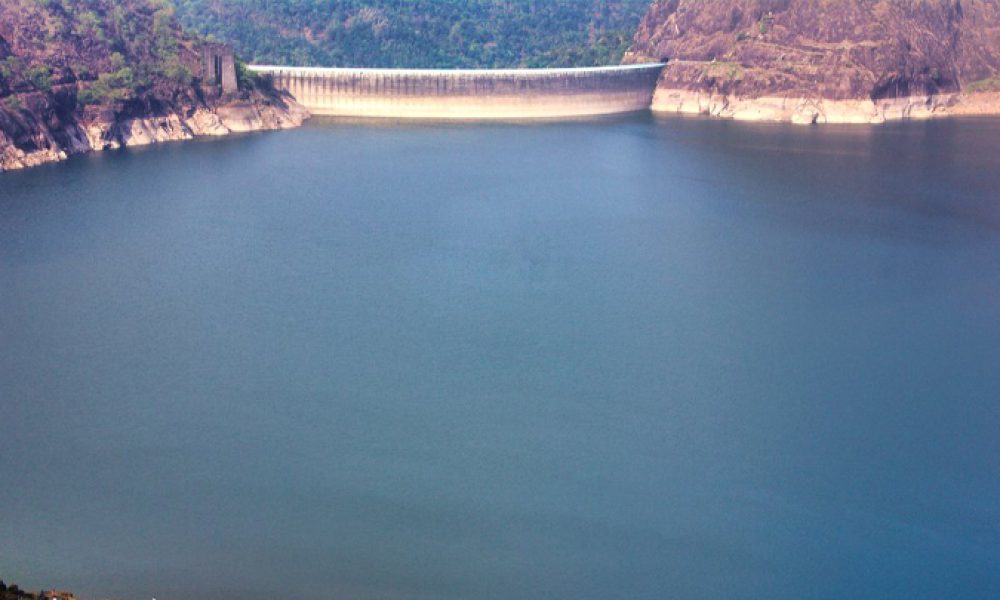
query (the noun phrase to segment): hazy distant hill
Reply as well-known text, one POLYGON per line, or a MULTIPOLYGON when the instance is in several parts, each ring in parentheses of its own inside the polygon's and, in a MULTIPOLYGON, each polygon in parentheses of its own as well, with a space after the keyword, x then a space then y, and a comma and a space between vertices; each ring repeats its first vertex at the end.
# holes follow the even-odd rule
POLYGON ((256 63, 327 66, 416 67, 442 67, 585 66, 599 64, 618 64, 650 2, 647 0, 283 0, 176 0, 180 20, 188 28, 233 44, 240 55, 256 63))

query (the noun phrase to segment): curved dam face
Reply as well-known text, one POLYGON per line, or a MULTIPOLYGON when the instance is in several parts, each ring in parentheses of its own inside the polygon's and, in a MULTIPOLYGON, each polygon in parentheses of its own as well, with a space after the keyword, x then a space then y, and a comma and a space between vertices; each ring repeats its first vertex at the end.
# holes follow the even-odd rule
POLYGON ((249 70, 271 77, 275 87, 289 93, 312 114, 371 117, 454 119, 501 119, 554 118, 614 114, 648 110, 663 63, 606 67, 551 69, 444 70, 286 67, 278 66, 250 66, 249 70))

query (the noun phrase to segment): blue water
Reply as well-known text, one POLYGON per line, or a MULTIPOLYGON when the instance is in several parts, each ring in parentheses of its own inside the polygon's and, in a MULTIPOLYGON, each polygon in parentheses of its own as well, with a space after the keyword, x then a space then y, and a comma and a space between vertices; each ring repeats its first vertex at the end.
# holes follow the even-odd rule
POLYGON ((1000 598, 1000 121, 955 120, 867 127, 808 127, 637 117, 562 124, 426 125, 317 121, 299 130, 80 157, 66 163, 0 176, 0 577, 29 589, 68 588, 80 596, 143 600, 355 599, 1000 598))

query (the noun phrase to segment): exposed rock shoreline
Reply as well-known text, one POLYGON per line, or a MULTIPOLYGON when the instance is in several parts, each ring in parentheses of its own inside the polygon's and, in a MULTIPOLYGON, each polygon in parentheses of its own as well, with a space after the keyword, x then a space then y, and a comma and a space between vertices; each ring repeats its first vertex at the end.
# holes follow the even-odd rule
POLYGON ((232 133, 293 128, 302 124, 310 114, 288 95, 266 94, 255 92, 237 97, 224 97, 208 102, 193 102, 174 107, 133 106, 118 112, 110 111, 86 112, 79 118, 59 108, 60 96, 56 94, 49 98, 28 98, 39 110, 34 111, 0 112, 0 172, 30 167, 65 160, 71 155, 208 136, 224 136, 232 133))
POLYGON ((961 93, 881 99, 838 100, 819 98, 774 96, 744 97, 707 91, 658 87, 653 98, 652 110, 657 113, 695 114, 743 121, 786 122, 798 124, 879 124, 891 121, 959 116, 1000 116, 1000 92, 961 93))

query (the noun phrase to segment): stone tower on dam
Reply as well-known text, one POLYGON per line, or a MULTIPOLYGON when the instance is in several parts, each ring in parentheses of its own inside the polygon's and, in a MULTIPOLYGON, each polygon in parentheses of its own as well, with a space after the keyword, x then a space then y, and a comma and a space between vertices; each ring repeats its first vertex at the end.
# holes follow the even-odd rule
POLYGON ((223 93, 237 92, 238 86, 235 64, 235 55, 232 47, 224 44, 205 43, 202 48, 202 78, 207 84, 220 86, 223 93))
POLYGON ((276 89, 288 92, 312 114, 375 117, 451 119, 536 118, 557 118, 613 114, 648 110, 663 63, 607 67, 551 69, 454 70, 319 68, 268 66, 250 66, 251 71, 270 77, 276 89))

